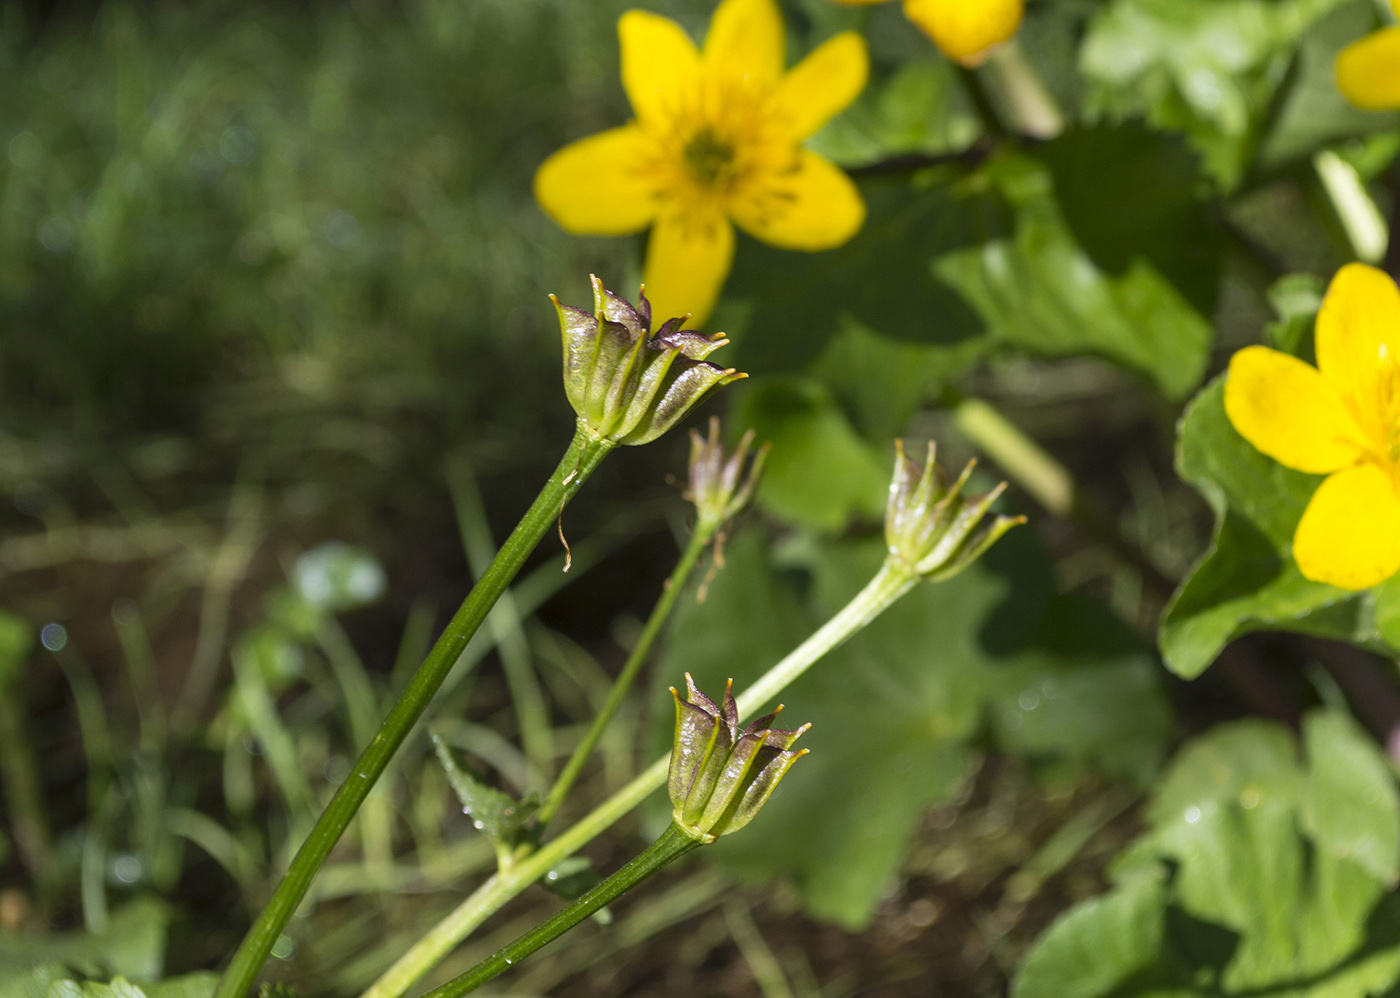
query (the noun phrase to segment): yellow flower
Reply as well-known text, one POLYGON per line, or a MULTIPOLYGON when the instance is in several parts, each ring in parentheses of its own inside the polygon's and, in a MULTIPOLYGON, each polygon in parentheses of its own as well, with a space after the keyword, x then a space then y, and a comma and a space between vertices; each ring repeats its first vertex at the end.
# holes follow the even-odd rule
POLYGON ((702 52, 674 21, 645 11, 627 11, 619 21, 623 85, 636 117, 629 123, 573 143, 546 159, 535 177, 535 195, 542 206, 563 228, 579 234, 622 235, 651 227, 643 279, 656 316, 691 314, 698 326, 708 317, 730 268, 735 240, 731 221, 762 242, 786 249, 818 252, 849 241, 865 221, 865 204, 852 181, 832 164, 799 144, 855 99, 867 82, 868 58, 863 38, 851 31, 833 37, 784 74, 784 24, 774 0, 723 0, 716 11, 702 52))
MULTIPOLYGON (((1400 27, 1391 26, 1376 32, 1345 49, 1338 58, 1336 66, 1337 82, 1342 92, 1354 105, 1367 110, 1378 110, 1400 109, 1400 27)), ((1400 0, 1391 0, 1395 12, 1400 18, 1400 0)))
MULTIPOLYGON (((1024 13, 1023 0, 903 0, 905 15, 925 33, 945 55, 967 66, 976 66, 984 60, 993 48, 1009 39, 1016 33, 1024 13)), ((848 5, 869 5, 887 0, 835 0, 848 5)))
POLYGON ((1225 389, 1225 411, 1237 431, 1256 448, 1283 465, 1304 472, 1328 475, 1311 499, 1295 531, 1292 555, 1305 578, 1356 591, 1374 586, 1400 570, 1400 289, 1382 270, 1353 263, 1339 271, 1328 290, 1316 323, 1317 368, 1286 354, 1261 346, 1246 347, 1232 357, 1225 389))

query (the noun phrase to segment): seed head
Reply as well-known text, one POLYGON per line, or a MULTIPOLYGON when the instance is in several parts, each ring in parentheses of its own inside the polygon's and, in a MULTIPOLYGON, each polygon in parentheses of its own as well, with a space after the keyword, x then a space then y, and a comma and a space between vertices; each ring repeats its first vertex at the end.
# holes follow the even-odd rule
POLYGON ((887 504, 885 527, 889 556, 904 563, 919 577, 936 580, 949 578, 967 567, 1007 531, 1026 520, 1023 516, 994 515, 983 524, 989 509, 1006 487, 1005 481, 985 494, 963 496, 963 489, 976 463, 971 460, 956 481, 949 485, 946 472, 935 460, 936 445, 930 441, 926 464, 921 468, 905 454, 901 442, 896 441, 896 464, 887 504))
POLYGON ((775 729, 770 726, 782 708, 753 722, 740 733, 737 721, 737 708, 728 683, 720 705, 699 691, 688 673, 686 699, 671 687, 677 713, 675 741, 670 763, 668 786, 673 808, 673 821, 685 833, 705 843, 738 830, 751 821, 771 795, 790 767, 807 750, 791 751, 792 745, 810 725, 794 730, 775 729))
POLYGON ((770 445, 765 443, 756 450, 746 476, 743 469, 754 438, 753 430, 746 431, 733 454, 727 454, 720 440, 720 426, 717 416, 710 419, 708 439, 692 428, 688 487, 684 496, 695 505, 700 521, 716 528, 733 518, 751 499, 770 445))
POLYGON ((593 276, 594 312, 560 304, 552 295, 562 331, 565 391, 580 420, 594 437, 618 444, 640 445, 655 439, 676 423, 711 390, 746 376, 732 369, 721 369, 703 359, 729 341, 721 332, 709 337, 697 331, 680 329, 685 318, 669 319, 652 334, 650 304, 642 293, 636 306, 604 288, 597 277, 593 276))

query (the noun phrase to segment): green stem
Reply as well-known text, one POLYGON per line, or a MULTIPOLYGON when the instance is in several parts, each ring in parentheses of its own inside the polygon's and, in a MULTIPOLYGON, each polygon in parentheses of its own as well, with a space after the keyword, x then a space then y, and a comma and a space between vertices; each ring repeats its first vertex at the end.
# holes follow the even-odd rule
MULTIPOLYGON (((555 756, 549 711, 522 626, 522 617, 511 592, 503 593, 494 613, 487 619, 486 626, 495 645, 517 720, 521 744, 534 770, 547 780, 555 756)), ((449 478, 468 567, 474 574, 489 564, 496 554, 485 509, 475 477, 465 460, 457 460, 449 478)), ((529 788, 539 791, 543 784, 529 788)))
POLYGON ((699 846, 701 842, 686 835, 672 824, 652 845, 621 869, 548 919, 458 977, 428 993, 424 998, 457 998, 474 990, 549 943, 671 862, 699 846))
POLYGON ((890 557, 871 580, 848 604, 802 644, 737 697, 737 708, 741 719, 758 713, 759 709, 804 673, 812 664, 866 626, 913 587, 918 579, 909 569, 890 557))
POLYGON ((580 426, 562 461, 492 562, 462 604, 328 805, 298 852, 281 883, 245 937, 223 977, 215 998, 244 998, 280 934, 304 896, 312 880, 394 754, 418 720, 466 644, 560 512, 611 449, 611 443, 592 439, 580 426))
POLYGON ((1390 236, 1386 220, 1377 207, 1364 181, 1354 167, 1329 148, 1314 154, 1313 165, 1322 187, 1335 212, 1351 248, 1357 259, 1369 264, 1379 264, 1384 260, 1390 236))
POLYGON ((1017 40, 1012 39, 992 52, 986 63, 986 70, 994 74, 1005 106, 1006 115, 1013 123, 1018 133, 1035 139, 1049 140, 1063 132, 1065 127, 1064 113, 1026 57, 1017 40))
POLYGON ((537 841, 558 810, 634 681, 704 549, 709 543, 717 526, 702 520, 697 527, 667 582, 623 668, 612 686, 606 701, 554 784, 536 818, 535 833, 537 841))
MULTIPOLYGON (((491 877, 415 944, 364 993, 360 998, 398 998, 488 917, 563 860, 596 837, 666 783, 669 758, 664 756, 569 829, 508 869, 491 877)), ((850 603, 774 667, 737 700, 740 717, 746 717, 808 669, 814 663, 874 619, 909 590, 917 579, 891 559, 850 603)))

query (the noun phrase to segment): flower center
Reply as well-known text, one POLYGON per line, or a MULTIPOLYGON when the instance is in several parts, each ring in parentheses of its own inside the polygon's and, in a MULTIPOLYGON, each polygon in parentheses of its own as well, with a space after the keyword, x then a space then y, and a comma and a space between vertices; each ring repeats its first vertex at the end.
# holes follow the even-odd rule
POLYGON ((686 144, 683 151, 685 162, 695 177, 705 186, 718 187, 730 171, 735 155, 733 146, 719 137, 710 128, 702 128, 693 135, 686 144))

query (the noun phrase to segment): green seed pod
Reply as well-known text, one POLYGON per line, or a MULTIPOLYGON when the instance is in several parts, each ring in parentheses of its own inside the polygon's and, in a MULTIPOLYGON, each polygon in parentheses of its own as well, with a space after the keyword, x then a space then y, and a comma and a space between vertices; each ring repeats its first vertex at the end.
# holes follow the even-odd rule
POLYGON ((703 359, 728 342, 722 332, 711 336, 680 328, 683 318, 669 319, 652 334, 650 305, 642 293, 636 307, 604 288, 596 275, 592 280, 595 301, 593 313, 561 304, 552 296, 559 318, 563 345, 565 390, 581 422, 595 438, 618 444, 640 445, 659 437, 713 389, 746 376, 731 369, 721 369, 703 359))
POLYGON ((675 741, 670 762, 668 786, 673 808, 673 821, 685 834, 707 844, 748 824, 767 801, 792 764, 808 750, 791 751, 791 747, 809 725, 793 730, 772 729, 771 724, 782 708, 753 722, 740 733, 737 721, 737 708, 731 692, 732 680, 719 706, 697 689, 690 675, 686 674, 688 695, 684 701, 672 686, 677 714, 675 741))
POLYGON ((945 470, 935 462, 936 445, 930 441, 926 465, 922 469, 905 454, 901 443, 896 440, 897 458, 886 511, 885 530, 890 558, 898 560, 921 578, 940 580, 951 577, 967 567, 1012 527, 1024 522, 1026 517, 994 515, 984 524, 989 508, 1007 486, 1004 482, 985 494, 964 496, 962 490, 977 462, 971 460, 957 480, 949 486, 945 470))
POLYGON ((751 499, 769 448, 767 442, 756 450, 747 475, 741 478, 754 435, 752 430, 746 431, 733 454, 727 456, 719 438, 719 418, 711 417, 708 439, 694 430, 690 430, 691 444, 688 487, 684 496, 695 505, 700 523, 716 529, 736 515, 751 499))

